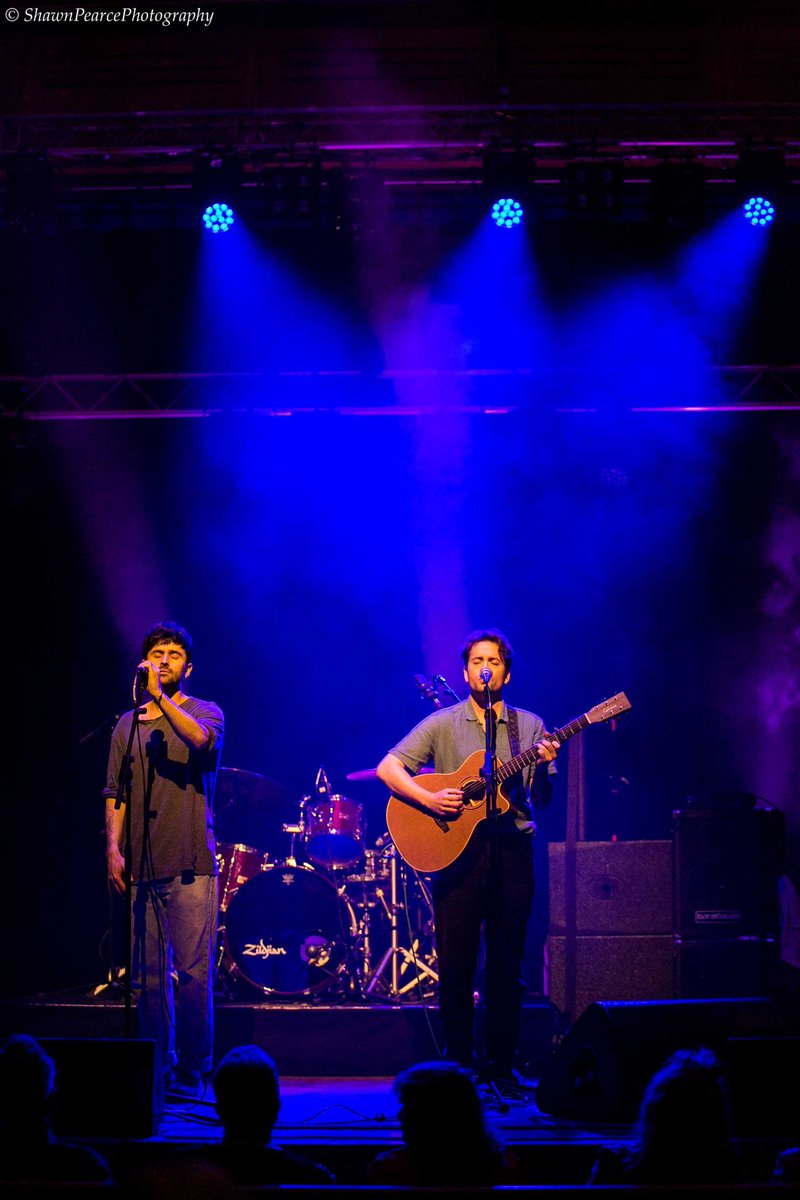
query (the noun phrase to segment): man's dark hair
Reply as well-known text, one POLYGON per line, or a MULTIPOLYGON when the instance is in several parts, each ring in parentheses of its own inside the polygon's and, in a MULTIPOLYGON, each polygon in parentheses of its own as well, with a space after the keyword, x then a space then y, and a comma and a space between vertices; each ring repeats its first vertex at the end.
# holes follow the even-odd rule
POLYGON ((498 647, 499 655, 505 666, 507 674, 510 670, 513 658, 513 650, 508 639, 503 632, 496 628, 490 628, 474 630, 468 634, 462 648, 461 655, 464 665, 467 666, 473 648, 478 642, 485 641, 494 642, 498 647))
POLYGON ((186 629, 176 623, 165 621, 158 624, 149 629, 144 638, 142 649, 142 659, 146 658, 151 650, 158 645, 173 642, 182 647, 186 652, 188 662, 192 662, 192 639, 186 629))

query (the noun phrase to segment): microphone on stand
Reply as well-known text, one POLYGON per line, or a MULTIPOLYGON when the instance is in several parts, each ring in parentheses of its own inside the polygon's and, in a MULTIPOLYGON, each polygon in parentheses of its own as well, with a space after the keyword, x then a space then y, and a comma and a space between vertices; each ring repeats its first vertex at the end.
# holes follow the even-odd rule
POLYGON ((457 702, 460 702, 460 698, 453 690, 447 682, 444 676, 437 674, 432 677, 434 685, 441 685, 452 699, 457 702))
POLYGON ((482 682, 486 685, 491 681, 492 675, 492 671, 488 667, 484 667, 480 672, 480 678, 482 682))
POLYGON ((147 666, 139 666, 136 668, 135 683, 135 689, 141 693, 147 688, 149 677, 149 671, 147 666))
POLYGON ((442 707, 441 701, 435 687, 423 675, 415 674, 414 679, 417 686, 422 694, 421 698, 425 698, 429 700, 438 708, 442 707))
POLYGON ((324 766, 320 766, 315 781, 315 789, 318 794, 330 796, 332 793, 332 788, 326 773, 324 766))

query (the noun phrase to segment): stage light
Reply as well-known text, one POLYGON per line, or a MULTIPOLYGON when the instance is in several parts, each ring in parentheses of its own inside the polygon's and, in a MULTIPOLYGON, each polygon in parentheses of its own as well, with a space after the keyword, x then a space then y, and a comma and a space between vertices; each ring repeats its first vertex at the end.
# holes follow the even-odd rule
POLYGON ((521 224, 524 214, 524 210, 518 201, 510 197, 497 200, 493 205, 491 211, 491 218, 499 228, 514 228, 521 224))
POLYGON ((781 203, 787 197, 788 177, 785 155, 782 150, 772 147, 753 147, 749 146, 740 150, 736 166, 736 198, 741 207, 742 215, 753 226, 763 228, 771 224, 781 203))
POLYGON ((531 148, 523 146, 505 147, 493 140, 484 153, 482 168, 482 199, 486 206, 483 212, 490 212, 492 221, 500 228, 518 228, 523 220, 525 207, 529 208, 532 199, 531 192, 535 166, 531 148))
POLYGON ((773 222, 775 215, 775 208, 768 198, 760 196, 753 196, 746 201, 742 208, 743 217, 753 226, 764 227, 773 222))
POLYGON ((235 215, 233 209, 225 203, 216 202, 206 207, 202 218, 205 229, 213 233, 227 232, 235 221, 235 215))
POLYGON ((234 209, 241 194, 243 175, 243 164, 238 155, 232 152, 203 152, 195 155, 192 182, 195 209, 198 219, 202 219, 203 228, 215 233, 226 232, 234 222, 234 209))

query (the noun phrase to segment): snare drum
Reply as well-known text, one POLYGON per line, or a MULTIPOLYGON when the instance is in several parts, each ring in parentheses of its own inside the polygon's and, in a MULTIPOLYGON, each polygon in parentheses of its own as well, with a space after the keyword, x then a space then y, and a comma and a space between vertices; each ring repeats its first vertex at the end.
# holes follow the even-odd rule
POLYGON ((216 856, 219 874, 219 910, 224 913, 238 888, 250 880, 267 866, 268 854, 258 849, 242 844, 218 843, 216 856))
POLYGON ((333 795, 327 798, 313 801, 309 797, 304 802, 304 825, 307 857, 313 864, 328 869, 340 869, 351 867, 361 859, 363 852, 364 831, 361 805, 343 796, 333 795))

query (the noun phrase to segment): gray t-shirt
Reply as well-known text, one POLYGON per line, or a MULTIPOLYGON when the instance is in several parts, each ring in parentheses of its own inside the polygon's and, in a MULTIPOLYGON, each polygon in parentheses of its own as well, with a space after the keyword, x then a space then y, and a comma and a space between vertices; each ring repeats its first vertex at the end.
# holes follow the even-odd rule
MULTIPOLYGON (((472 703, 468 700, 430 714, 396 745, 390 752, 415 774, 422 766, 432 765, 435 772, 448 774, 457 770, 466 758, 477 750, 485 750, 485 732, 472 703)), ((532 830, 530 787, 534 768, 529 766, 505 784, 504 792, 513 805, 524 816, 515 820, 510 813, 499 818, 502 824, 516 824, 517 828, 532 830)), ((519 752, 527 750, 545 736, 545 726, 539 715, 520 709, 515 709, 518 716, 519 752)), ((509 739, 508 707, 504 701, 501 715, 497 723, 497 757, 502 764, 513 758, 509 739)))
MULTIPOLYGON (((131 788, 132 870, 133 878, 157 879, 168 878, 187 872, 206 875, 217 874, 213 828, 213 799, 224 734, 224 717, 217 704, 188 696, 183 705, 184 710, 211 730, 210 742, 201 750, 193 750, 180 738, 163 715, 152 721, 140 721, 131 750, 133 758, 131 788), (142 832, 145 793, 149 795, 150 856, 141 872, 142 832)), ((127 746, 133 714, 130 710, 121 717, 112 734, 104 796, 116 797, 122 760, 127 746)))

